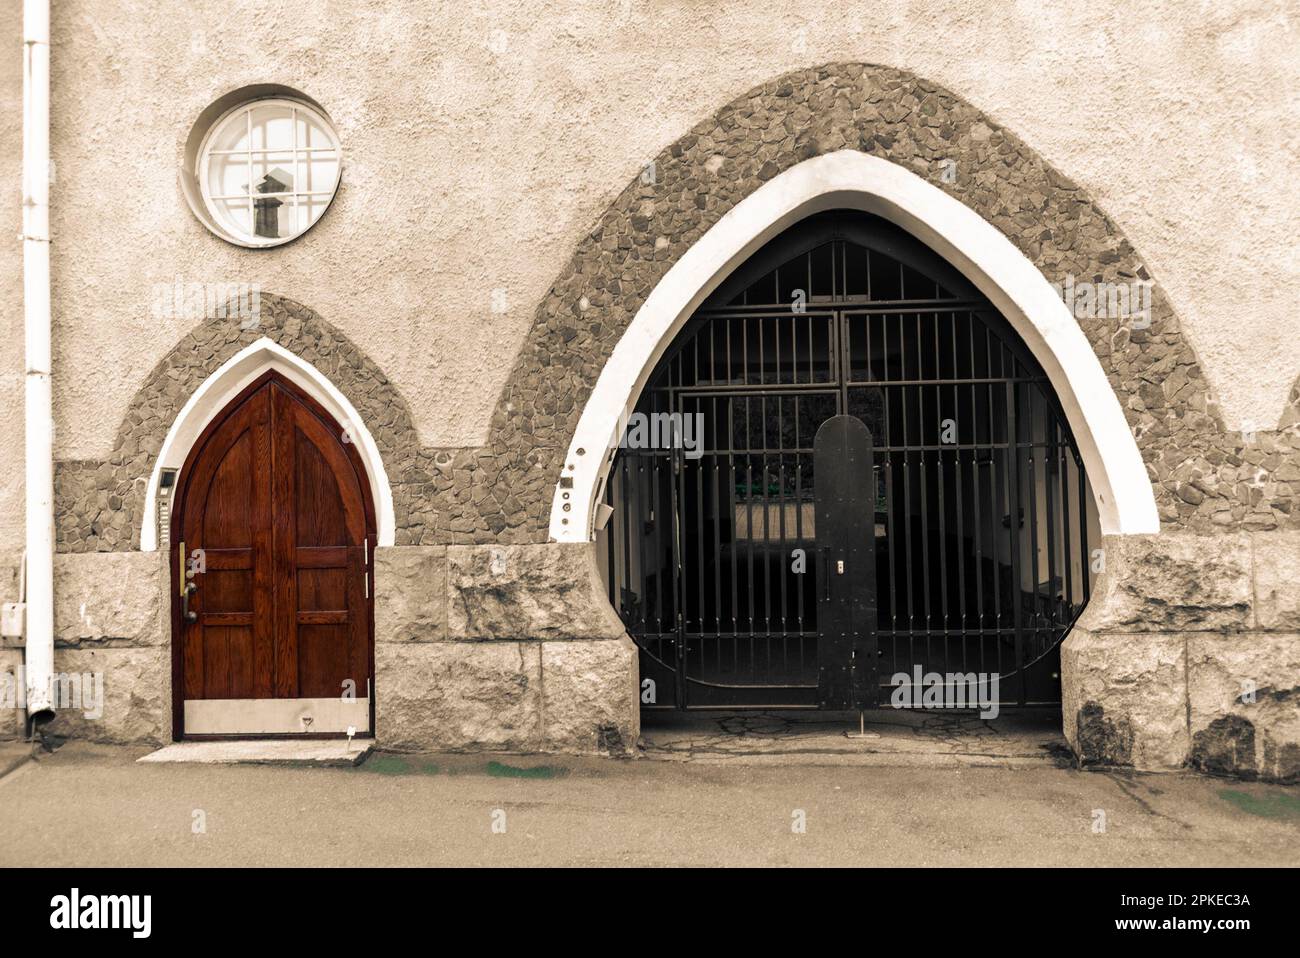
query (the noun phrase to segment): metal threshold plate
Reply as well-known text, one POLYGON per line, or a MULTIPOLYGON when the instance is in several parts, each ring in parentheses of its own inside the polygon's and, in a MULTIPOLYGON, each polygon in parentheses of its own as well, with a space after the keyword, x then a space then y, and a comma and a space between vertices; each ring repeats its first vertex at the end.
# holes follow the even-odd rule
POLYGON ((186 700, 184 704, 184 728, 187 735, 226 735, 320 733, 364 734, 370 732, 370 711, 368 698, 347 699, 330 698, 262 699, 220 699, 186 700))

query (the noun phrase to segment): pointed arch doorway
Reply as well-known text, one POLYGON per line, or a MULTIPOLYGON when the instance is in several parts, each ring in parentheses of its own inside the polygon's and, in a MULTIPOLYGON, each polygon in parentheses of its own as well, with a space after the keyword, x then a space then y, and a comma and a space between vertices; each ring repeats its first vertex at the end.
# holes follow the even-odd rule
POLYGON ((376 540, 375 510, 364 465, 348 432, 312 397, 280 372, 271 369, 248 385, 213 418, 193 445, 178 476, 171 528, 171 567, 173 606, 173 737, 369 734, 373 727, 373 597, 371 561, 376 540))
POLYGON ((878 216, 851 209, 811 214, 773 239, 738 267, 687 320, 650 373, 602 490, 603 518, 596 539, 609 598, 640 648, 644 704, 660 708, 869 708, 891 704, 892 689, 919 688, 937 674, 943 687, 1006 705, 1045 705, 1060 702, 1059 645, 1088 600, 1093 579, 1088 546, 1101 538, 1096 500, 1078 444, 1049 377, 1008 320, 958 270, 905 230, 878 216))

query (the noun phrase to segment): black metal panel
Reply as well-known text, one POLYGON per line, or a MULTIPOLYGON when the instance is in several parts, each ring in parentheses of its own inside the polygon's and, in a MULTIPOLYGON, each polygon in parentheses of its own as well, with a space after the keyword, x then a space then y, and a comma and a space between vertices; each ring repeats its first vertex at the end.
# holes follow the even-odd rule
POLYGON ((876 574, 875 570, 876 484, 871 435, 860 419, 850 415, 837 415, 825 421, 817 431, 813 450, 817 479, 815 499, 819 563, 823 585, 818 597, 820 630, 819 663, 819 706, 830 709, 867 708, 876 705, 876 574))
POLYGON ((1059 643, 1083 608, 1091 586, 1088 549, 1091 491, 1067 423, 1045 375, 1004 318, 948 265, 898 228, 866 214, 837 212, 811 217, 756 254, 692 317, 650 378, 635 411, 643 416, 699 425, 696 446, 628 444, 615 458, 604 496, 614 513, 601 534, 609 596, 641 648, 647 705, 662 707, 842 707, 879 701, 896 673, 997 673, 1002 705, 1059 701, 1059 643), (874 467, 833 465, 813 449, 820 428, 839 417, 855 417, 870 435, 874 467), (866 550, 875 566, 874 578, 831 582, 818 558, 828 548, 866 550), (867 669, 861 647, 848 651, 858 683, 831 677, 843 665, 845 634, 856 631, 876 644, 867 669), (830 511, 821 492, 829 471, 835 483, 857 476, 839 511, 830 511), (856 626, 868 603, 875 609, 874 630, 856 626))

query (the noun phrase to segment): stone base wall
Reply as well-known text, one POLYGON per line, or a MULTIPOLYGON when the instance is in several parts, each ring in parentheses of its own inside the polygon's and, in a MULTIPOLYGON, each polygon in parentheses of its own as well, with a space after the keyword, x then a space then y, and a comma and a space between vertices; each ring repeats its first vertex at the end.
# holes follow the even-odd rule
MULTIPOLYGON (((0 698, 7 697, 5 689, 16 689, 16 676, 20 674, 23 658, 22 649, 8 644, 9 640, 0 639, 0 698)), ((3 601, 15 600, 20 594, 22 553, 0 553, 0 586, 3 590, 3 601)), ((25 733, 24 710, 9 706, 7 701, 0 701, 0 740, 19 738, 25 733)))
POLYGON ((378 643, 376 649, 377 691, 376 739, 380 747, 414 751, 492 751, 631 754, 639 734, 636 649, 628 637, 549 642, 504 640, 487 643, 441 642, 378 643))
MULTIPOLYGON (((1187 534, 1105 538, 1099 556, 1104 563, 1091 603, 1062 648, 1064 734, 1083 763, 1154 769, 1192 767, 1207 772, 1285 782, 1300 781, 1300 531, 1202 536, 1187 534)), ((404 750, 487 750, 627 754, 639 735, 638 655, 601 591, 590 545, 397 546, 376 550, 376 733, 379 746, 404 750)), ((60 672, 103 676, 103 714, 92 717, 75 708, 59 710, 51 731, 101 742, 158 745, 171 740, 170 593, 165 554, 136 552, 68 554, 56 556, 55 669, 60 672)), ((0 737, 22 735, 22 712, 6 709, 0 717, 0 737)), ((20 651, 0 648, 0 677, 21 665, 20 651)))
POLYGON ((1289 531, 1215 536, 1180 534, 1105 538, 1100 556, 1105 565, 1090 604, 1062 648, 1063 711, 1065 735, 1082 763, 1157 769, 1189 766, 1211 773, 1284 782, 1300 781, 1300 533, 1289 531))
POLYGON ((639 734, 638 661, 636 650, 599 587, 592 546, 578 543, 492 546, 416 546, 376 550, 376 736, 382 747, 415 750, 487 750, 631 753, 639 734))
MULTIPOLYGON (((11 708, 6 705, 0 708, 0 740, 20 738, 25 733, 23 709, 15 707, 11 708)), ((5 688, 18 686, 7 684, 16 682, 22 665, 22 649, 0 648, 0 682, 6 683, 5 688)))
POLYGON ((80 704, 58 709, 48 728, 53 734, 105 743, 162 745, 171 740, 171 669, 169 572, 166 552, 58 554, 55 559, 54 672, 78 677, 82 684, 80 704), (91 703, 84 684, 102 680, 102 708, 87 708, 91 703))
MULTIPOLYGON (((549 751, 628 754, 639 736, 638 665, 636 650, 601 591, 591 546, 550 544, 494 547, 396 547, 376 550, 376 735, 379 746, 397 749, 549 751)), ((102 677, 102 710, 59 708, 48 729, 54 734, 105 743, 161 745, 171 740, 171 641, 169 572, 166 553, 66 553, 56 557, 55 672, 102 677)), ((0 737, 17 737, 23 733, 23 711, 6 708, 0 716, 0 737)), ((0 650, 0 674, 17 673, 23 659, 20 649, 0 650)))

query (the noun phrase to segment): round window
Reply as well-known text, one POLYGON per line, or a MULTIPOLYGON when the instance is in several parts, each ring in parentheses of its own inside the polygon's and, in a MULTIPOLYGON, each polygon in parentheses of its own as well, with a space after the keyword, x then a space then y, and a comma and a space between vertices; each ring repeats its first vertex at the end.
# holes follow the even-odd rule
POLYGON ((281 98, 265 98, 243 103, 220 116, 206 135, 198 152, 195 174, 211 224, 229 240, 248 246, 265 247, 285 243, 309 229, 322 215, 335 194, 339 180, 341 160, 339 138, 321 111, 300 101, 281 98))

